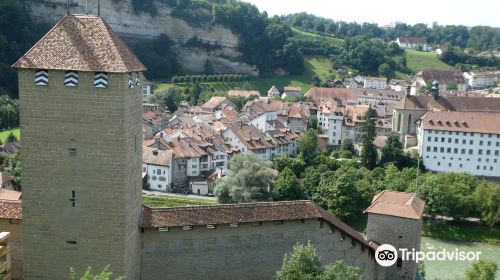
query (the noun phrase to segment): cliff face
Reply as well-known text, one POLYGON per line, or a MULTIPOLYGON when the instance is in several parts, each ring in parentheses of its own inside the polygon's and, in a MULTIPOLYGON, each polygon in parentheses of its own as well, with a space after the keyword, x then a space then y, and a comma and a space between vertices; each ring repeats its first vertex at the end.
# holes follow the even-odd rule
MULTIPOLYGON (((179 62, 187 71, 203 72, 206 60, 211 62, 215 71, 221 73, 240 73, 254 76, 258 74, 258 68, 238 60, 241 54, 237 49, 240 38, 229 29, 219 24, 191 25, 183 19, 172 16, 172 8, 159 1, 155 3, 159 11, 155 16, 145 13, 135 14, 130 0, 113 1, 109 0, 101 0, 101 16, 106 20, 113 30, 126 39, 143 38, 153 38, 163 33, 176 42, 175 49, 178 55, 179 62), (182 46, 192 37, 196 37, 201 41, 219 45, 217 49, 209 52, 202 48, 182 46)), ((66 14, 66 6, 67 0, 23 0, 29 7, 35 20, 46 21, 54 23, 66 14)), ((97 14, 97 0, 72 0, 70 13, 86 13, 97 14)))

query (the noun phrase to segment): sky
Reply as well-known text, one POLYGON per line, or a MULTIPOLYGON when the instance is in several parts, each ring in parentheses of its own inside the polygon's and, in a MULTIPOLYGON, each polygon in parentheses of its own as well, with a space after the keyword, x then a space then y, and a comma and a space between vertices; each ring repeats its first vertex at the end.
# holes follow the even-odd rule
POLYGON ((254 4, 258 7, 260 11, 266 11, 270 16, 277 15, 283 15, 300 12, 305 12, 319 16, 336 20, 376 23, 383 25, 397 21, 410 24, 423 23, 431 25, 435 20, 441 25, 448 25, 446 24, 471 26, 480 25, 487 25, 495 27, 500 27, 500 0, 476 0, 472 1, 458 0, 415 0, 411 1, 407 0, 341 0, 242 0, 254 4))

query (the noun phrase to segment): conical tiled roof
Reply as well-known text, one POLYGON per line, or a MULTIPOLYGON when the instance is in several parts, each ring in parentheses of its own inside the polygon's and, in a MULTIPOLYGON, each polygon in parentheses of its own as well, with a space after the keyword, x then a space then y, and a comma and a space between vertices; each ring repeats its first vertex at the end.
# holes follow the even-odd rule
POLYGON ((114 33, 110 27, 100 16, 90 15, 69 15, 64 17, 38 42, 22 57, 12 66, 16 68, 59 70, 90 71, 96 71, 122 73, 145 70, 145 67, 133 53, 118 36, 114 33))

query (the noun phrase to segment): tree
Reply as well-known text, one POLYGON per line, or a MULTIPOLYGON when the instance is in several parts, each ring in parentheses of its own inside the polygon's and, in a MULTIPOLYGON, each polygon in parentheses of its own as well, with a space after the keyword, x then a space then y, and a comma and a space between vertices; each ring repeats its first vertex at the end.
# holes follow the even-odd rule
POLYGON ((321 263, 315 249, 309 241, 307 245, 299 244, 295 245, 291 254, 285 253, 283 262, 280 272, 279 270, 273 280, 313 280, 318 279, 318 277, 321 273, 321 263))
POLYGON ((473 195, 474 195, 475 205, 477 205, 480 216, 482 222, 491 227, 494 227, 500 216, 500 187, 490 182, 482 182, 477 188, 473 195))
POLYGON ((10 176, 11 176, 14 181, 18 187, 19 189, 21 185, 21 164, 20 157, 19 153, 15 153, 17 154, 8 157, 6 161, 5 166, 4 172, 5 172, 10 176))
POLYGON ((273 190, 276 195, 276 199, 281 200, 297 200, 302 198, 303 196, 302 190, 300 189, 298 184, 297 179, 293 172, 290 168, 286 167, 282 172, 280 172, 275 181, 273 190))
POLYGON ((304 159, 306 163, 306 164, 311 162, 314 157, 316 153, 317 141, 317 130, 311 128, 307 130, 307 131, 302 137, 299 141, 298 146, 299 151, 301 155, 304 159))
POLYGON ((346 159, 352 158, 355 153, 354 145, 351 139, 343 139, 339 150, 339 154, 340 158, 348 158, 346 159))
POLYGON ((231 159, 230 166, 230 174, 218 180, 215 187, 214 192, 220 203, 239 203, 257 201, 269 201, 272 197, 272 192, 271 188, 274 175, 271 166, 271 162, 264 160, 260 157, 250 152, 236 155, 231 159))
POLYGON ((18 141, 18 140, 15 134, 11 131, 8 135, 6 139, 6 143, 8 143, 18 141))
POLYGON ((303 192, 308 198, 312 198, 315 193, 317 192, 317 188, 321 180, 321 173, 313 166, 311 166, 307 168, 305 172, 305 176, 302 180, 300 185, 303 192))
POLYGON ((471 264, 469 268, 466 271, 465 276, 465 280, 495 280, 495 276, 497 271, 497 265, 495 262, 491 261, 480 260, 471 264))
POLYGON ((311 115, 309 119, 308 120, 307 127, 309 128, 316 129, 317 131, 318 127, 318 120, 316 116, 315 115, 311 115))
POLYGON ((318 280, 363 280, 363 275, 361 271, 358 267, 348 266, 342 259, 331 264, 326 266, 324 271, 318 280))
POLYGON ((381 63, 378 69, 378 71, 379 75, 387 77, 390 77, 392 73, 392 70, 389 64, 385 63, 381 63))
POLYGON ((376 112, 372 109, 371 105, 370 105, 365 115, 365 123, 363 129, 364 134, 362 143, 361 160, 362 163, 367 169, 372 170, 376 166, 377 160, 378 155, 377 150, 373 142, 376 136, 375 125, 374 121, 376 116, 376 112))
POLYGON ((382 149, 382 153, 380 163, 382 166, 386 164, 391 162, 395 164, 395 165, 399 167, 399 163, 402 161, 403 153, 403 148, 402 144, 399 139, 399 134, 395 132, 390 132, 387 137, 387 139, 385 145, 382 149))
POLYGON ((313 245, 309 241, 307 245, 299 244, 295 245, 291 254, 286 253, 284 257, 282 268, 277 273, 273 280, 362 280, 363 276, 359 268, 347 265, 343 260, 336 261, 326 266, 322 270, 320 259, 313 245))
POLYGON ((167 107, 170 112, 175 112, 178 108, 178 104, 185 99, 185 97, 181 88, 176 86, 175 86, 162 91, 160 91, 154 92, 152 96, 150 97, 150 101, 157 103, 162 107, 167 107))
POLYGON ((335 215, 339 218, 345 221, 355 215, 358 209, 358 205, 360 200, 360 196, 356 188, 355 183, 357 179, 357 171, 355 168, 347 166, 343 166, 334 172, 328 172, 322 175, 315 199, 320 205, 325 206, 335 215))
POLYGON ((458 85, 455 83, 448 83, 446 89, 449 90, 458 90, 458 85))
POLYGON ((106 266, 100 273, 94 274, 91 267, 87 268, 82 276, 77 276, 75 271, 74 268, 70 268, 70 280, 111 280, 115 279, 116 280, 121 280, 125 278, 121 277, 113 278, 113 274, 110 270, 110 266, 106 266))

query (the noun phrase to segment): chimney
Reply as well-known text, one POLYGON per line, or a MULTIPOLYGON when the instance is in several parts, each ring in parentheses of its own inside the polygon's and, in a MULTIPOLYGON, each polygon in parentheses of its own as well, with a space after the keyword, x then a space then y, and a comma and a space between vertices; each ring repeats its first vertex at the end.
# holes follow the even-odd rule
POLYGON ((158 150, 153 150, 153 155, 156 156, 158 155, 158 150))
POLYGON ((406 90, 406 96, 410 96, 411 92, 411 85, 407 85, 406 90))

